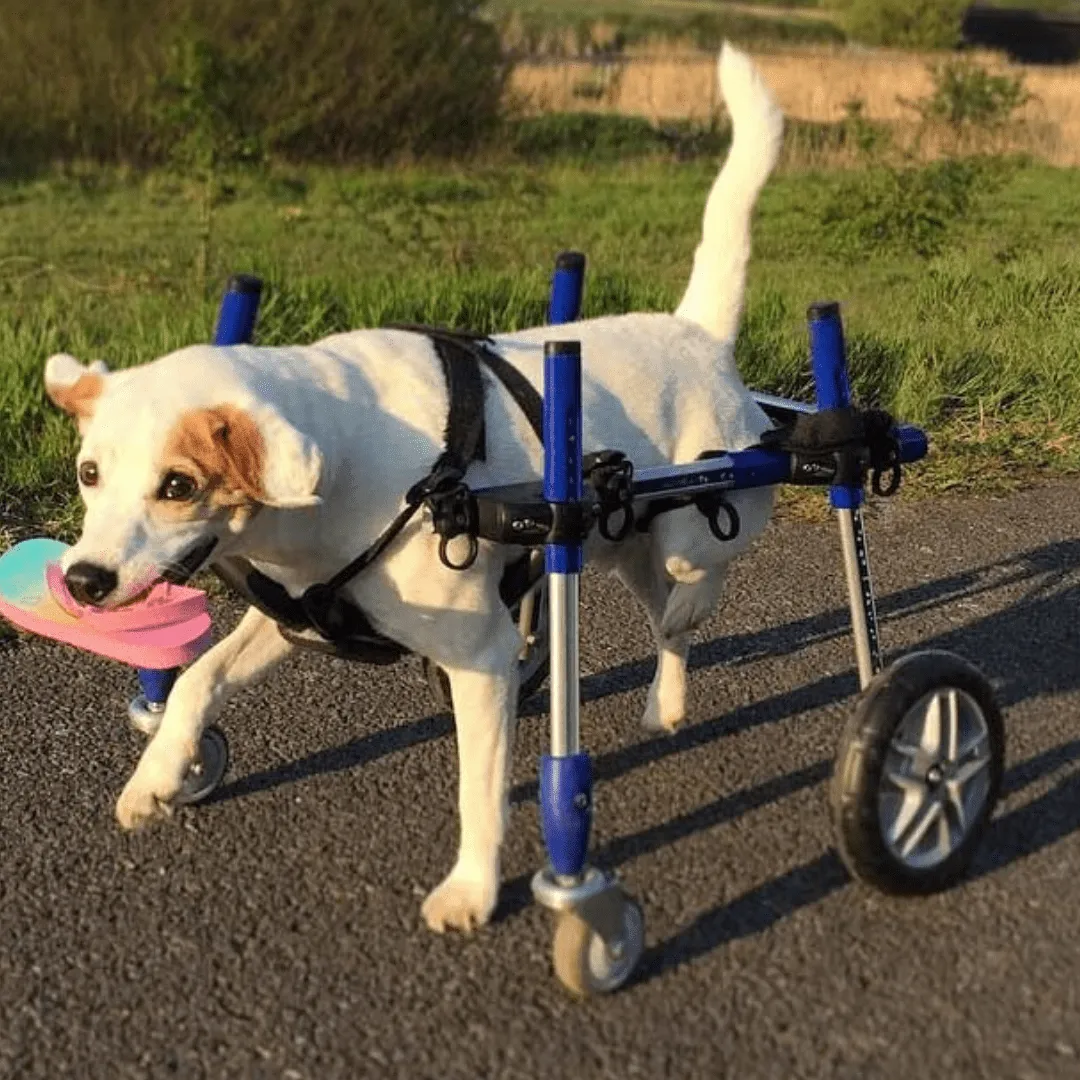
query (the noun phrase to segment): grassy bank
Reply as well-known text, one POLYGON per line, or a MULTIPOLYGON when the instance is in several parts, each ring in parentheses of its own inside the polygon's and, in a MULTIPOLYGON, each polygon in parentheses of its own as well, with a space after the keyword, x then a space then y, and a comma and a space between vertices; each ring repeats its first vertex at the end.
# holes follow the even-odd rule
MULTIPOLYGON (((855 386, 862 401, 882 403, 908 419, 930 424, 942 453, 924 475, 937 486, 1005 477, 1004 464, 1061 471, 1080 466, 1080 265, 1075 242, 1080 210, 1080 180, 1075 171, 1001 163, 905 173, 878 168, 841 174, 788 171, 775 178, 763 195, 756 227, 747 316, 738 349, 744 377, 754 387, 799 396, 808 392, 803 311, 810 300, 831 297, 844 301, 855 386)), ((412 318, 482 329, 509 329, 541 320, 551 259, 564 246, 589 253, 588 313, 672 307, 683 288, 715 162, 646 159, 612 164, 489 165, 455 169, 309 170, 233 179, 217 209, 209 264, 213 283, 240 269, 261 273, 270 285, 259 336, 266 343, 310 340, 333 330, 412 318)), ((174 176, 75 171, 0 188, 0 512, 27 525, 70 526, 74 432, 44 401, 40 377, 45 356, 62 349, 120 367, 206 337, 213 320, 216 286, 202 295, 191 285, 198 254, 198 209, 192 193, 174 176)))

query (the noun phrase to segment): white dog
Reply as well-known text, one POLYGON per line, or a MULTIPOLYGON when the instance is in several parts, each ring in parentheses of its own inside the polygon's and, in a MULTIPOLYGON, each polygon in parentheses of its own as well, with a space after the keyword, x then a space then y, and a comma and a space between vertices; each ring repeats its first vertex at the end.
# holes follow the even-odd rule
MULTIPOLYGON (((83 597, 106 607, 132 600, 170 568, 192 569, 215 540, 214 559, 240 555, 295 596, 332 576, 369 546, 401 509, 405 493, 428 472, 441 452, 448 411, 448 385, 430 339, 418 333, 375 329, 334 335, 312 345, 280 348, 192 346, 133 369, 109 373, 100 360, 86 367, 67 354, 50 357, 44 374, 48 397, 79 422, 78 477, 87 512, 81 537, 65 556, 63 569, 83 597)), ((702 236, 685 296, 675 314, 631 314, 495 337, 493 347, 536 387, 542 387, 543 342, 550 337, 580 340, 583 358, 584 450, 619 449, 639 468, 694 460, 702 451, 752 446, 769 424, 736 373, 734 343, 742 307, 753 207, 780 151, 783 118, 748 58, 726 45, 718 63, 722 90, 734 123, 734 142, 707 203, 702 236)), ((461 573, 438 560, 438 537, 418 514, 385 552, 343 590, 383 635, 442 667, 449 679, 460 749, 460 848, 451 872, 422 905, 431 929, 471 928, 488 920, 497 901, 521 637, 497 591, 503 568, 522 551, 481 541, 477 562, 461 573)), ((694 506, 658 515, 647 532, 614 544, 592 534, 586 558, 615 572, 645 607, 656 638, 659 660, 644 719, 648 727, 671 730, 684 718, 688 636, 715 608, 727 563, 766 527, 774 495, 768 488, 732 494, 742 525, 736 541, 720 544, 694 506)), ((206 727, 236 690, 265 675, 293 648, 271 618, 252 607, 236 628, 178 677, 161 723, 117 802, 116 817, 129 830, 168 813, 206 727)), ((543 450, 515 401, 485 369, 486 457, 467 472, 472 489, 540 478, 543 450)))

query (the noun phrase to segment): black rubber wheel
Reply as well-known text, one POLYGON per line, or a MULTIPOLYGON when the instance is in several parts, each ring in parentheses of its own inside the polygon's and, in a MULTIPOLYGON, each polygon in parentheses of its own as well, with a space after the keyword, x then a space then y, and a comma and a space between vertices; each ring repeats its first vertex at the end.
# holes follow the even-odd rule
POLYGON ((180 792, 174 801, 177 806, 193 805, 203 801, 219 786, 227 770, 229 762, 229 749, 227 740, 221 729, 215 726, 209 726, 203 731, 200 741, 199 759, 194 763, 185 780, 180 792))
POLYGON ((853 877, 884 892, 897 895, 929 894, 949 888, 963 877, 982 840, 1000 794, 1005 754, 1004 723, 991 687, 983 675, 964 659, 945 651, 923 651, 909 655, 878 674, 864 692, 843 733, 831 783, 830 802, 839 853, 853 877))
MULTIPOLYGON (((519 663, 519 684, 518 703, 520 707, 539 691, 548 675, 550 658, 549 645, 549 627, 546 582, 542 581, 536 586, 536 600, 527 637, 531 638, 519 663)), ((422 661, 423 671, 431 691, 440 708, 445 711, 452 711, 451 694, 448 678, 441 668, 424 657, 422 661)), ((522 615, 520 602, 511 607, 511 615, 515 622, 520 624, 522 615)))

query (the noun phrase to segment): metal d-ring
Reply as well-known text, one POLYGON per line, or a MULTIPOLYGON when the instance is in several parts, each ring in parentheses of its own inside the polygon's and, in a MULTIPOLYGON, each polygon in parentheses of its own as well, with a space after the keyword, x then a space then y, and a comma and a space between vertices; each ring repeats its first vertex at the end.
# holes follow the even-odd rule
POLYGON ((470 568, 477 559, 479 547, 477 537, 470 533, 460 534, 468 538, 468 550, 464 560, 459 564, 452 561, 448 554, 448 547, 452 537, 445 536, 441 537, 438 551, 440 560, 447 568, 457 571, 462 571, 470 568))
POLYGON ((739 535, 741 523, 736 508, 719 494, 708 500, 704 508, 710 530, 717 539, 723 542, 729 542, 733 540, 739 535), (720 515, 722 511, 727 519, 727 529, 722 528, 720 522, 720 515))
POLYGON ((902 473, 899 457, 894 451, 891 455, 889 460, 883 467, 874 469, 872 476, 872 489, 876 495, 883 497, 889 497, 895 494, 900 485, 902 473), (887 474, 889 479, 887 484, 883 482, 883 477, 887 474))

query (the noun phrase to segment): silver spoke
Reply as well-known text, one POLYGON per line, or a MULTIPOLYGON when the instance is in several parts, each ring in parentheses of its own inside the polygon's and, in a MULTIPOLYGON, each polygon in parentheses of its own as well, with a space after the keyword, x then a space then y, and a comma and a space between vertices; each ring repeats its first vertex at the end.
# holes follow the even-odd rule
POLYGON ((941 755, 943 731, 942 703, 941 694, 934 694, 931 699, 924 716, 922 730, 920 739, 921 749, 925 752, 934 760, 939 760, 941 755))
POLYGON ((886 779, 906 793, 915 791, 921 797, 925 795, 926 785, 922 779, 905 771, 898 769, 891 769, 886 766, 884 773, 886 779))
POLYGON ((910 827, 922 808, 926 805, 926 797, 925 792, 909 791, 904 796, 900 807, 887 837, 890 844, 896 845, 910 827))
POLYGON ((968 761, 959 767, 954 775, 953 780, 959 787, 964 787, 989 766, 990 762, 989 756, 968 761))
POLYGON ((942 805, 940 801, 935 800, 923 804, 925 809, 915 822, 909 828, 907 837, 901 849, 901 855, 906 858, 910 856, 926 835, 930 828, 942 813, 942 805))
POLYGON ((967 812, 964 803, 963 783, 954 779, 947 782, 945 786, 949 801, 961 835, 966 834, 968 826, 967 812))
POLYGON ((958 760, 960 737, 960 709, 959 694, 954 688, 948 692, 946 714, 946 760, 953 762, 958 760))
POLYGON ((941 812, 938 819, 938 839, 937 850, 941 860, 946 859, 952 850, 952 837, 948 819, 948 815, 944 804, 939 804, 941 807, 941 812))

